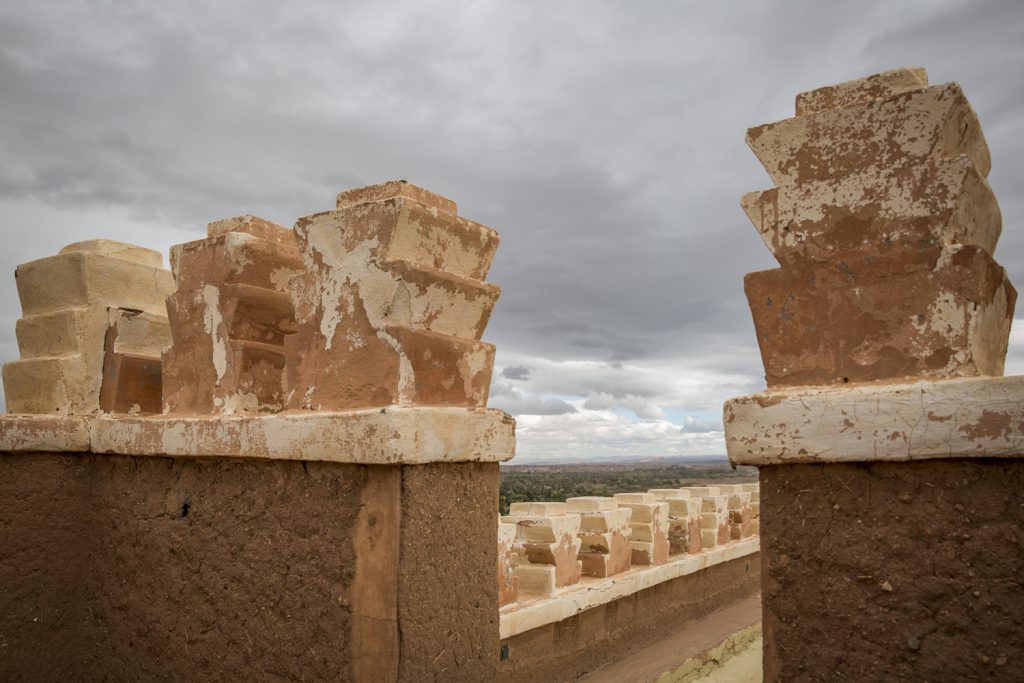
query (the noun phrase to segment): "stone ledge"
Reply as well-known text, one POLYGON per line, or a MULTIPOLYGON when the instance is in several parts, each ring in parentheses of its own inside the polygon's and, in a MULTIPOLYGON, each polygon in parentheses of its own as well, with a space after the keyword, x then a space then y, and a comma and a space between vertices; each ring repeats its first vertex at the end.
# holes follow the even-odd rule
POLYGON ((134 417, 119 416, 71 417, 43 415, 0 415, 0 452, 89 452, 142 456, 225 457, 317 461, 363 464, 421 464, 437 462, 501 462, 513 457, 515 420, 500 410, 435 407, 390 407, 337 412, 296 412, 259 416, 187 416, 177 415, 134 417))
POLYGON ((89 450, 91 418, 40 414, 0 414, 0 452, 85 452, 89 450))
POLYGON ((725 434, 729 459, 733 464, 754 466, 793 463, 877 461, 903 461, 942 458, 1021 457, 1024 453, 1024 376, 955 379, 904 384, 862 385, 843 388, 825 387, 798 387, 787 390, 772 390, 727 401, 724 408, 725 434))
POLYGON ((554 596, 518 602, 500 609, 500 638, 505 639, 544 625, 564 620, 588 609, 617 600, 667 581, 703 570, 709 567, 756 553, 760 550, 759 538, 755 537, 729 543, 699 553, 682 555, 662 565, 647 567, 637 567, 608 578, 595 578, 585 577, 578 583, 559 592, 554 596))

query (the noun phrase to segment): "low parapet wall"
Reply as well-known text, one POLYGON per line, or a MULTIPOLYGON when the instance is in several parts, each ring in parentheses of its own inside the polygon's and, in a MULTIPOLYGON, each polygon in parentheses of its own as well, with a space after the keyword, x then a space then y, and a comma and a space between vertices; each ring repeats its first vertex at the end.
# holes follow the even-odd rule
MULTIPOLYGON (((641 494, 620 494, 613 498, 571 499, 565 503, 514 503, 512 514, 502 519, 506 538, 499 540, 499 581, 506 604, 499 610, 502 657, 499 672, 501 680, 570 680, 622 657, 628 650, 646 646, 679 632, 690 621, 758 592, 760 571, 758 527, 759 492, 757 484, 655 490, 641 494), (617 542, 625 545, 625 564, 587 561, 587 555, 612 556, 617 542), (663 545, 665 556, 652 555, 650 549, 663 545), (547 576, 547 580, 536 580, 537 573, 547 576)), ((751 622, 759 620, 759 613, 751 613, 751 622)))
POLYGON ((5 550, 0 567, 0 635, 0 671, 5 679, 79 679, 86 673, 116 679, 176 680, 293 677, 332 680, 426 680, 445 670, 479 681, 494 672, 498 634, 497 593, 491 573, 497 559, 492 534, 498 463, 512 455, 512 422, 500 411, 464 411, 464 430, 452 429, 453 409, 403 409, 238 418, 198 418, 204 439, 190 442, 179 418, 0 416, 0 530, 5 550), (258 421, 263 433, 279 435, 276 441, 239 440, 238 421, 258 421), (288 444, 303 433, 308 457, 300 457, 288 444), (375 432, 404 438, 366 439, 367 419, 375 432), (294 423, 318 427, 298 431, 294 423))
MULTIPOLYGON (((619 659, 632 650, 650 645, 684 630, 687 623, 757 593, 760 589, 760 560, 759 541, 748 539, 716 549, 681 558, 660 567, 633 569, 612 579, 586 579, 564 595, 525 603, 519 610, 506 608, 501 611, 502 660, 499 666, 499 679, 510 681, 571 680, 619 659)), ((760 610, 754 610, 748 616, 751 624, 760 621, 760 610)), ((720 633, 723 641, 732 631, 720 633)), ((679 664, 685 658, 680 650, 679 664)))

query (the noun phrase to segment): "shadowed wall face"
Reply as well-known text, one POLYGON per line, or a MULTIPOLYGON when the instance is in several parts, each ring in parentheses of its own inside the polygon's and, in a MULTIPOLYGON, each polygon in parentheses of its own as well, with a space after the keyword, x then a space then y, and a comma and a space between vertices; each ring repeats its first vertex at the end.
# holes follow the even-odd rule
POLYGON ((1019 461, 978 459, 905 463, 809 464, 761 467, 761 518, 764 621, 765 633, 765 680, 1020 680, 1024 672, 1024 593, 1020 580, 1024 556, 1024 512, 1019 493, 1024 483, 1024 465, 1019 461))
POLYGON ((402 483, 402 548, 398 587, 398 600, 402 647, 399 681, 454 680, 488 680, 493 677, 498 658, 498 600, 494 569, 497 562, 494 525, 499 475, 498 463, 461 463, 457 465, 433 464, 403 467, 402 483))
POLYGON ((493 518, 498 464, 449 464, 399 467, 307 462, 181 459, 103 455, 9 454, 0 458, 0 522, 6 548, 0 566, 0 677, 12 680, 29 674, 51 680, 80 678, 84 672, 113 679, 184 680, 206 675, 213 679, 290 678, 300 671, 306 679, 353 680, 360 672, 368 681, 398 674, 398 680, 422 680, 427 670, 461 671, 478 678, 493 670, 497 627, 493 518), (370 632, 364 626, 375 608, 395 616, 382 631, 370 632), (378 494, 387 486, 394 486, 393 514, 380 513, 365 503, 388 505, 378 494), (481 661, 454 661, 451 654, 468 645, 481 661), (373 545, 373 572, 357 556, 357 549, 373 545), (445 560, 457 554, 473 560, 454 564, 445 560), (408 637, 409 649, 400 650, 399 632, 408 637))
POLYGON ((0 520, 6 548, 0 570, 3 610, 0 621, 6 647, 0 649, 0 671, 10 680, 34 671, 42 680, 76 679, 86 673, 114 679, 185 680, 203 672, 213 677, 284 676, 299 669, 316 678, 351 678, 350 652, 338 642, 350 629, 354 557, 352 537, 368 467, 296 462, 197 461, 113 456, 32 454, 0 457, 0 520))

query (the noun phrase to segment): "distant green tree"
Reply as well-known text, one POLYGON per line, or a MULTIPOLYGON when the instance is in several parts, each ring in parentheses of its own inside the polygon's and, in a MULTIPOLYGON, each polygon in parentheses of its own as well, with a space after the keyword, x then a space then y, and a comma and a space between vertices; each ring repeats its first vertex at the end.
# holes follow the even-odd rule
POLYGON ((635 469, 580 471, 557 469, 542 471, 525 471, 505 470, 500 473, 499 510, 500 514, 507 514, 510 504, 516 502, 563 501, 570 497, 585 496, 610 496, 616 493, 646 491, 652 488, 670 488, 730 481, 752 481, 756 479, 756 471, 751 468, 743 468, 739 471, 734 471, 730 468, 691 467, 683 465, 671 465, 662 467, 648 467, 635 469))

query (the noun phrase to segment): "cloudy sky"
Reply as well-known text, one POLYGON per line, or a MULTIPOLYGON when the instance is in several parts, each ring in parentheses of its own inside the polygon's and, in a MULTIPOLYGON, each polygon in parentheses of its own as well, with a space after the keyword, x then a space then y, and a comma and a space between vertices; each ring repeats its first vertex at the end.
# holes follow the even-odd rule
MULTIPOLYGON (((992 183, 1004 213, 1004 234, 997 256, 1019 287, 1024 276, 1024 3, 1013 1, 705 2, 337 2, 49 2, 6 0, 0 6, 0 273, 0 361, 18 357, 13 327, 20 313, 12 274, 16 264, 52 254, 67 243, 101 236, 159 248, 201 237, 210 220, 251 212, 289 226, 301 215, 332 208, 336 191, 401 177, 456 199, 463 215, 496 227, 503 239, 490 278, 504 289, 485 338, 499 346, 491 403, 518 416, 519 460, 722 454, 721 405, 725 398, 763 389, 763 372, 742 288, 743 273, 775 265, 737 204, 742 193, 772 184, 744 143, 745 128, 790 116, 796 92, 899 66, 925 65, 933 83, 959 81, 979 114, 993 154, 992 183)), ((1016 326, 1007 372, 1024 372, 1024 323, 1016 326)))

